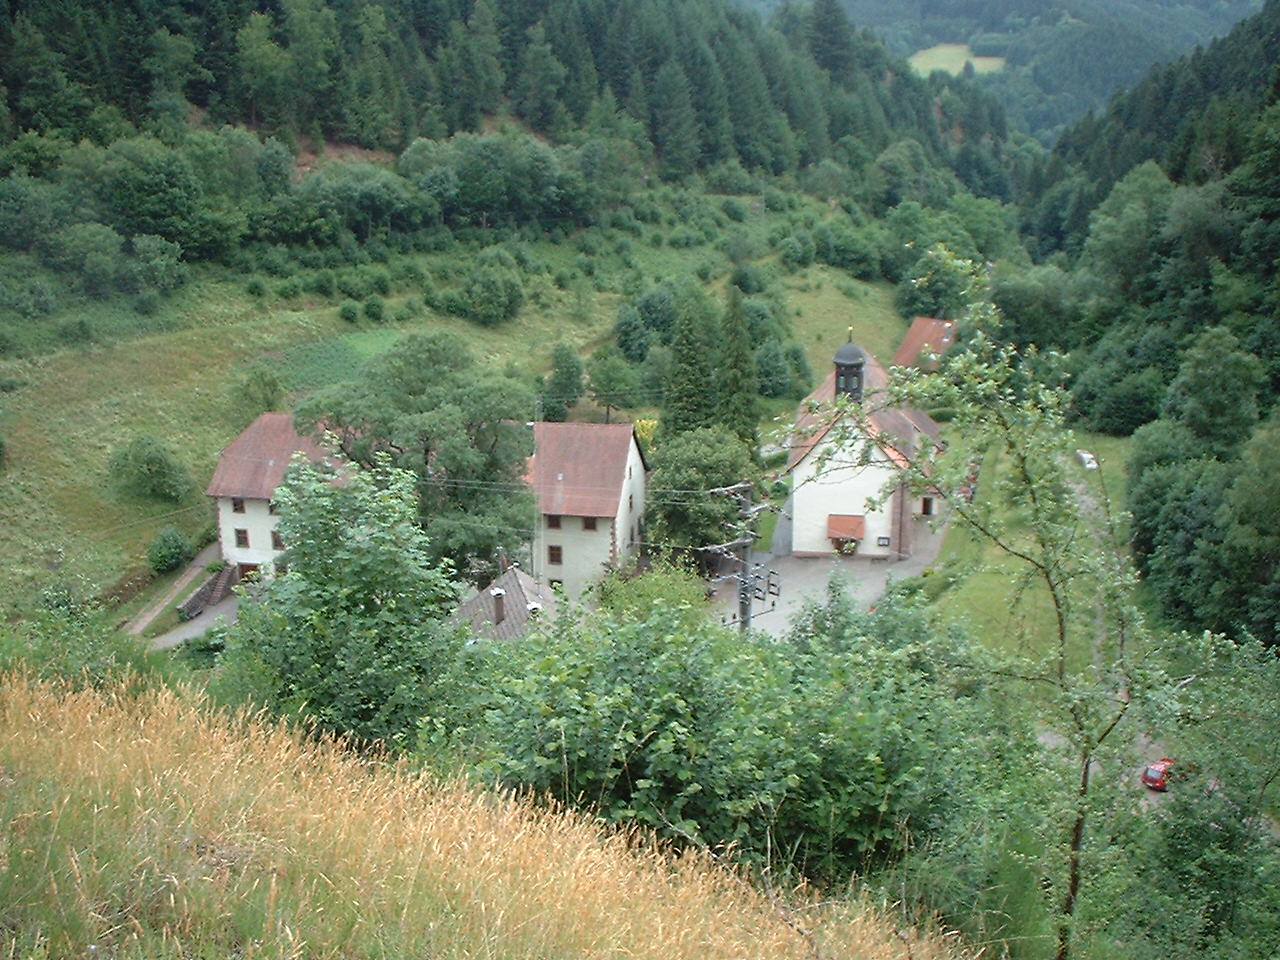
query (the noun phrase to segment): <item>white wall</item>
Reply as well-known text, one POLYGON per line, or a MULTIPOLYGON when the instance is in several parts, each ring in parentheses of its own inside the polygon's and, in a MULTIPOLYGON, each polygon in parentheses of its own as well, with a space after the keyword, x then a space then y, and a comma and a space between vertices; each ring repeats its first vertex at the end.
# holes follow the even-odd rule
POLYGON ((645 508, 646 476, 638 448, 633 440, 631 444, 615 517, 597 517, 595 531, 584 530, 582 517, 562 516, 559 529, 549 528, 545 516, 540 516, 532 547, 533 577, 544 585, 559 579, 570 599, 578 599, 586 588, 598 581, 607 570, 620 560, 638 551, 638 542, 642 537, 642 522, 645 508), (550 546, 561 546, 563 562, 558 565, 548 562, 550 546))
POLYGON ((892 517, 893 498, 884 495, 886 486, 894 477, 894 466, 879 450, 875 451, 870 462, 864 465, 850 465, 857 457, 838 453, 828 462, 820 463, 822 454, 830 448, 821 442, 793 470, 793 553, 799 555, 827 555, 833 552, 833 545, 828 536, 828 519, 830 514, 865 515, 865 535, 857 549, 857 556, 897 557, 900 546, 894 540, 892 517), (868 507, 868 499, 884 497, 884 502, 874 510, 868 507), (879 546, 877 540, 882 537, 890 538, 889 546, 879 546))
POLYGON ((612 561, 612 522, 610 518, 597 518, 595 531, 584 530, 584 518, 573 516, 561 516, 559 529, 547 527, 547 520, 544 515, 540 520, 540 529, 534 543, 534 577, 540 582, 548 585, 555 580, 561 581, 565 592, 572 599, 578 599, 585 589, 600 578, 612 561), (551 564, 548 559, 550 546, 560 546, 562 555, 562 564, 551 564))
POLYGON ((279 553, 272 548, 271 532, 275 529, 279 517, 270 513, 267 500, 244 498, 244 513, 233 512, 233 498, 217 498, 218 531, 222 557, 227 564, 270 564, 279 553), (248 532, 249 548, 236 547, 235 529, 243 529, 248 532))
POLYGON ((617 544, 620 557, 630 555, 638 551, 638 541, 643 539, 642 524, 646 503, 647 479, 638 447, 633 439, 630 447, 625 478, 617 516, 617 544))

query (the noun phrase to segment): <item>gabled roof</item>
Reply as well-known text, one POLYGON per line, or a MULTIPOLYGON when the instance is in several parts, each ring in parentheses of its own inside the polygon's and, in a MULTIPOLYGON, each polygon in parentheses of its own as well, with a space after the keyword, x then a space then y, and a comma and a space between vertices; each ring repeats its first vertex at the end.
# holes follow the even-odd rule
MULTIPOLYGON (((589 517, 615 517, 618 513, 626 478, 626 468, 634 433, 631 424, 555 423, 539 422, 534 424, 534 453, 529 461, 527 477, 538 499, 541 514, 589 517)), ((647 468, 641 454, 642 470, 647 468)))
POLYGON ((453 615, 454 621, 468 624, 473 633, 497 640, 514 639, 524 634, 535 620, 555 618, 556 600, 552 590, 538 585, 534 579, 514 564, 487 586, 461 605, 453 615), (498 600, 497 591, 501 591, 503 616, 501 622, 495 622, 498 600))
POLYGON ((270 499, 282 480, 295 452, 301 452, 312 462, 336 458, 312 439, 298 434, 293 426, 291 414, 286 412, 270 412, 262 414, 220 453, 218 464, 206 492, 211 497, 239 497, 251 499, 270 499))
MULTIPOLYGON (((863 373, 864 401, 869 411, 867 418, 873 430, 892 439, 894 444, 883 447, 885 453, 900 466, 905 466, 906 458, 919 448, 918 438, 922 435, 937 444, 941 429, 931 417, 911 407, 877 407, 883 402, 888 383, 887 373, 874 356, 868 353, 863 373)), ((796 424, 796 436, 792 443, 787 465, 788 471, 797 466, 826 435, 839 419, 831 410, 836 397, 835 380, 835 369, 802 402, 796 424)))
POLYGON ((949 320, 926 317, 916 317, 891 361, 893 366, 917 366, 925 370, 937 369, 937 361, 955 342, 955 323, 949 320))

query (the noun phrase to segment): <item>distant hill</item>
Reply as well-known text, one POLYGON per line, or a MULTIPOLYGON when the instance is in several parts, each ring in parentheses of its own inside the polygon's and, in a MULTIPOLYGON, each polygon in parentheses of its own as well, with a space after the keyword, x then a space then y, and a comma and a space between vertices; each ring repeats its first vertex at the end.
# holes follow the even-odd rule
MULTIPOLYGON (((893 53, 904 56, 941 43, 968 43, 976 56, 1006 57, 1006 69, 983 78, 982 84, 998 96, 1015 125, 1022 125, 1045 144, 1090 109, 1104 106, 1113 93, 1137 82, 1153 64, 1170 60, 1229 30, 1233 24, 1261 8, 1261 0, 992 0, 903 0, 842 0, 853 23, 872 28, 893 53)), ((738 0, 767 16, 788 5, 787 0, 738 0)))
MULTIPOLYGON (((1087 227, 1089 213, 1106 198, 1112 187, 1137 165, 1153 159, 1175 183, 1195 185, 1224 179, 1245 162, 1253 142, 1266 122, 1259 112, 1275 101, 1280 88, 1280 0, 1269 0, 1260 12, 1237 25, 1227 36, 1175 62, 1151 69, 1141 82, 1115 98, 1101 114, 1088 116, 1062 133, 1044 173, 1026 197, 1029 218, 1042 250, 1079 247, 1087 227)), ((1244 190, 1248 183, 1257 183, 1264 170, 1233 180, 1233 189, 1244 190)))
POLYGON ((785 35, 727 0, 618 0, 614 2, 497 0, 416 2, 401 0, 365 5, 339 0, 282 3, 264 11, 244 2, 193 5, 161 1, 121 8, 107 0, 71 4, 36 0, 0 9, 0 143, 24 130, 105 144, 141 130, 172 141, 193 113, 209 124, 243 124, 286 140, 327 138, 373 148, 402 150, 417 137, 437 138, 483 128, 487 118, 510 113, 534 130, 562 142, 587 127, 595 135, 607 126, 645 144, 668 179, 727 161, 777 174, 802 168, 832 155, 842 138, 850 137, 873 155, 905 136, 919 141, 933 160, 943 159, 958 137, 976 139, 1002 128, 1003 116, 973 126, 972 118, 995 113, 972 85, 948 81, 927 83, 873 38, 841 26, 785 35), (964 128, 939 122, 936 106, 945 88, 966 107, 964 128))

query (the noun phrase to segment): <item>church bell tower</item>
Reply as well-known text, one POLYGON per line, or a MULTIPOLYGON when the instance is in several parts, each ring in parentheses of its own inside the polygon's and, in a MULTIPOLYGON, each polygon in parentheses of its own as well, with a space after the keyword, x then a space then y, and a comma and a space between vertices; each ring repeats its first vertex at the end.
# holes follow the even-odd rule
POLYGON ((852 340, 852 327, 849 327, 849 341, 840 347, 833 360, 836 374, 835 389, 835 398, 845 396, 856 402, 861 402, 863 398, 865 354, 852 340))

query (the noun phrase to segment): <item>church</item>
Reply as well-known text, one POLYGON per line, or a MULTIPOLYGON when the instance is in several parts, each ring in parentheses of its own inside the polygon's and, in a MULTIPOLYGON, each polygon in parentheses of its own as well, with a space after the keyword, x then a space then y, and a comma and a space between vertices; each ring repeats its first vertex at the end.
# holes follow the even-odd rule
POLYGON ((802 404, 786 468, 793 481, 791 512, 793 525, 792 552, 797 557, 830 556, 833 552, 888 561, 905 559, 911 555, 913 536, 919 525, 935 514, 938 504, 932 496, 916 496, 903 484, 894 485, 900 467, 928 445, 939 444, 939 425, 923 411, 887 402, 888 375, 876 358, 852 342, 852 335, 833 357, 833 369, 802 404), (842 397, 863 406, 870 429, 862 434, 839 428, 843 418, 833 406, 842 397))

